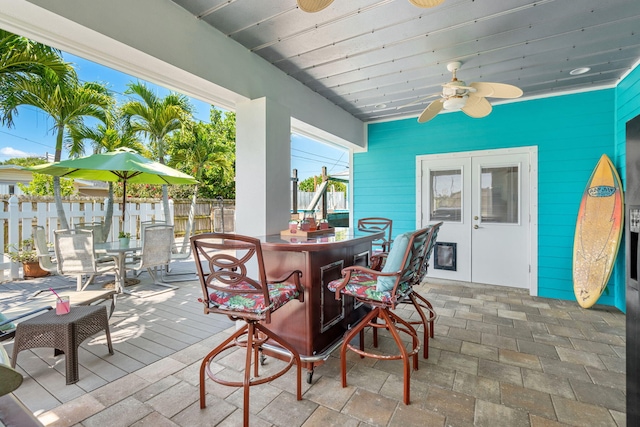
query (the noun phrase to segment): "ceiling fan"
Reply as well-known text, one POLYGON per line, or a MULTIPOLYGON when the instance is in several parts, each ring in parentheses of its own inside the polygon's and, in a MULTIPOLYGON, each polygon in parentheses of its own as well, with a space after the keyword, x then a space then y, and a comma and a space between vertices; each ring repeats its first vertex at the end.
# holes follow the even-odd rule
MULTIPOLYGON (((297 0, 298 7, 303 11, 312 13, 320 11, 324 9, 330 5, 334 0, 297 0)), ((433 7, 443 3, 444 0, 409 0, 409 2, 418 7, 427 8, 433 7)))
POLYGON ((450 82, 443 84, 443 88, 442 93, 431 95, 397 108, 403 108, 415 104, 433 96, 440 96, 441 98, 430 103, 423 111, 418 119, 418 123, 424 123, 434 118, 442 109, 449 110, 461 110, 471 117, 478 118, 487 116, 492 111, 492 107, 485 97, 506 98, 517 98, 522 96, 523 92, 520 88, 508 84, 485 82, 472 82, 467 86, 465 82, 457 79, 456 74, 461 65, 460 61, 447 64, 447 68, 452 74, 452 79, 450 82))

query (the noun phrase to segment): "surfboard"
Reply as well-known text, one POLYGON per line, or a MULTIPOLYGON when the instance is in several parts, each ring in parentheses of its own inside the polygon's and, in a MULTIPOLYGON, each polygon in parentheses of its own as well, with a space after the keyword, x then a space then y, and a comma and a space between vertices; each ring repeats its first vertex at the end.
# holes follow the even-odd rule
POLYGON ((594 305, 604 290, 610 277, 620 244, 622 234, 624 210, 623 205, 623 192, 620 178, 613 164, 606 154, 603 154, 595 168, 587 184, 581 200, 576 226, 573 253, 573 281, 575 297, 581 307, 588 308, 594 305))

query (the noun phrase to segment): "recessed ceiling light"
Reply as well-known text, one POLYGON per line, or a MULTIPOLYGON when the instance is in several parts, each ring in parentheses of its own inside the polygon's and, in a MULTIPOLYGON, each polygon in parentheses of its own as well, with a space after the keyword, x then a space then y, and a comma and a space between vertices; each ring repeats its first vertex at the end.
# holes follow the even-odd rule
POLYGON ((386 107, 387 105, 383 103, 379 104, 376 104, 375 107, 377 109, 381 109, 386 107))
POLYGON ((570 75, 578 75, 586 73, 591 70, 589 67, 581 67, 574 69, 569 72, 570 75))

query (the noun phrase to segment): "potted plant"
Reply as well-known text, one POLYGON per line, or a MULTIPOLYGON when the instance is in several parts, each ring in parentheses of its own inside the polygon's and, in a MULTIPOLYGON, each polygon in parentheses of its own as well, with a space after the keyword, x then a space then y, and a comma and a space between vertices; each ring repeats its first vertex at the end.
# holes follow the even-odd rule
POLYGON ((121 247, 127 247, 129 246, 131 234, 127 232, 121 231, 118 236, 119 240, 119 243, 121 247))
POLYGON ((35 249, 33 239, 24 239, 17 248, 15 244, 9 246, 8 257, 14 262, 20 262, 23 266, 23 274, 24 278, 47 276, 50 273, 40 267, 37 253, 35 249))

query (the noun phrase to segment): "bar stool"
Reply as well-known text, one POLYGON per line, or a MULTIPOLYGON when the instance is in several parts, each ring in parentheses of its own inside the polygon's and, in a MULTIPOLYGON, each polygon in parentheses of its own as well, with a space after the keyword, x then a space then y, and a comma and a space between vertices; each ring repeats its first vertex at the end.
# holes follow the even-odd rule
MULTIPOLYGON (((409 304, 413 304, 421 320, 412 320, 408 322, 413 325, 423 325, 423 358, 428 360, 429 344, 429 338, 434 338, 434 326, 437 315, 431 303, 424 297, 415 291, 409 294, 407 299, 403 299, 398 303, 409 304)), ((429 226, 429 234, 422 263, 418 273, 414 277, 412 286, 420 285, 428 270, 429 260, 434 248, 439 230, 443 222, 429 226)), ((371 258, 371 268, 379 271, 384 268, 388 252, 374 252, 371 258)), ((373 329, 373 344, 376 348, 378 344, 377 329, 373 329)))
POLYGON ((342 270, 343 277, 328 283, 328 289, 335 293, 336 299, 340 299, 344 295, 348 295, 371 307, 371 311, 355 326, 345 334, 340 354, 341 366, 342 386, 347 387, 346 362, 346 351, 351 350, 363 357, 369 357, 382 360, 403 360, 404 400, 405 405, 410 403, 410 388, 411 360, 414 371, 418 369, 418 354, 420 345, 417 333, 413 326, 393 312, 398 303, 407 298, 413 291, 412 285, 421 268, 429 234, 429 227, 417 231, 399 235, 389 253, 383 270, 379 271, 360 266, 351 266, 342 270), (399 350, 398 354, 389 355, 369 352, 364 350, 363 333, 366 327, 371 327, 375 331, 383 327, 389 331, 399 350), (399 333, 403 333, 411 338, 412 344, 408 351, 399 333), (352 345, 351 340, 360 333, 359 347, 352 345), (377 323, 379 318, 384 323, 377 323))
POLYGON ((378 258, 374 255, 381 253, 387 253, 390 249, 393 242, 392 235, 392 220, 387 218, 379 217, 367 217, 365 218, 360 218, 357 223, 358 230, 373 233, 384 232, 384 237, 381 238, 372 242, 372 248, 373 256, 371 260, 371 268, 378 270, 382 268, 382 264, 377 263, 383 261, 383 258, 378 258))
POLYGON ((243 320, 245 325, 216 347, 204 357, 200 370, 200 408, 206 408, 205 391, 205 374, 214 381, 220 384, 235 387, 242 387, 244 392, 243 417, 244 426, 249 426, 249 390, 251 386, 267 383, 283 375, 295 364, 297 368, 297 400, 302 400, 301 385, 301 362, 299 354, 290 344, 264 325, 270 323, 272 313, 290 301, 296 299, 303 302, 304 292, 300 282, 301 271, 295 270, 275 280, 267 280, 260 241, 251 237, 225 233, 207 233, 194 236, 190 239, 197 271, 202 286, 203 298, 198 300, 204 305, 204 314, 217 313, 226 315, 233 320, 243 320), (214 358, 226 350, 237 346, 247 348, 243 381, 228 380, 214 374, 210 368, 214 358), (259 365, 263 364, 262 346, 268 340, 278 344, 289 353, 289 360, 282 369, 265 377, 259 378, 259 365), (248 272, 257 267, 256 279, 250 277, 248 272), (253 359, 253 377, 250 373, 253 359))

